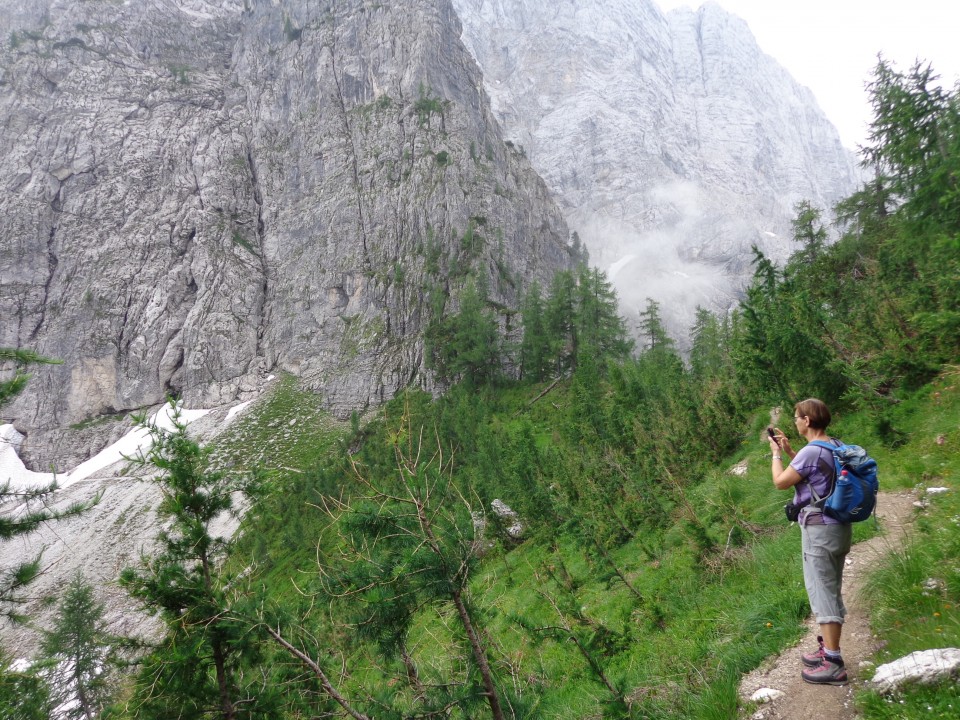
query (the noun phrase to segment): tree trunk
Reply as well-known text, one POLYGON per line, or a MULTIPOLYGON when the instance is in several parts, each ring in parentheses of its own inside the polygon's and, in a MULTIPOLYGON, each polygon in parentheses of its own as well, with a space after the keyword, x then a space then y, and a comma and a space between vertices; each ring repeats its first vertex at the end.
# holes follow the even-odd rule
MULTIPOLYGON (((220 709, 223 720, 236 720, 236 710, 231 698, 227 674, 225 649, 219 639, 213 637, 211 641, 217 682, 220 699, 220 709)), ((201 553, 200 558, 205 588, 208 596, 212 597, 213 593, 209 559, 206 553, 201 553)), ((216 619, 212 619, 210 628, 216 625, 216 619)))
POLYGON ((236 711, 231 699, 228 686, 227 679, 225 655, 222 644, 216 640, 212 643, 217 682, 220 696, 220 702, 221 712, 223 720, 234 720, 236 716, 236 711))
POLYGON ((425 697, 426 693, 425 687, 419 677, 418 671, 413 659, 409 654, 404 643, 400 649, 401 659, 405 667, 408 681, 415 692, 417 697, 421 699, 425 697))
POLYGON ((468 638, 483 681, 485 691, 492 713, 493 720, 504 720, 504 716, 495 687, 487 658, 474 628, 460 591, 454 590, 452 594, 452 598, 468 638))
POLYGON ((77 683, 77 700, 87 720, 95 720, 96 716, 90 707, 90 703, 86 695, 85 689, 81 678, 78 674, 75 679, 77 683))

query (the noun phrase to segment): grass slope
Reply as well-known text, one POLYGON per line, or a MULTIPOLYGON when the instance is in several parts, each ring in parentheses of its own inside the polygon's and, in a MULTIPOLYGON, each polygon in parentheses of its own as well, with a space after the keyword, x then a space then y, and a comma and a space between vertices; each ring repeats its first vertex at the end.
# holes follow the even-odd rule
MULTIPOLYGON (((766 418, 760 412, 745 432, 740 451, 691 488, 671 512, 661 537, 637 536, 607 554, 586 546, 576 534, 533 531, 522 543, 495 537, 470 589, 482 619, 499 683, 516 718, 729 718, 738 715, 737 686, 741 675, 801 636, 808 607, 800 568, 799 530, 782 520, 782 506, 789 497, 771 486, 766 444, 759 439, 766 418), (709 543, 691 531, 690 512, 700 518, 709 543)), ((877 663, 930 647, 960 646, 960 499, 956 493, 960 456, 960 396, 955 375, 945 375, 897 405, 878 423, 861 414, 837 418, 833 434, 863 445, 879 460, 883 488, 950 487, 950 492, 930 498, 910 547, 877 571, 870 594, 876 631, 887 643, 877 663)), ((301 602, 300 590, 315 580, 317 543, 322 543, 329 519, 315 506, 321 495, 335 493, 336 473, 322 472, 333 450, 350 436, 350 429, 324 418, 313 397, 285 378, 268 401, 253 410, 218 444, 221 454, 240 464, 269 465, 275 486, 273 495, 249 516, 237 560, 257 562, 260 578, 279 604, 301 602)), ((462 646, 449 613, 424 611, 409 637, 409 650, 425 682, 443 683, 462 676, 462 646)), ((866 718, 951 716, 957 700, 955 685, 908 692, 892 700, 864 691, 858 700, 866 718)), ((391 663, 373 659, 370 648, 343 656, 353 667, 343 678, 343 690, 357 698, 372 693, 370 686, 395 683, 391 663)), ((510 428, 524 396, 517 392, 492 422, 510 428)), ((857 541, 877 532, 873 521, 856 526, 857 541)), ((537 442, 550 443, 550 425, 536 426, 537 442)))
MULTIPOLYGON (((903 551, 894 554, 873 574, 865 594, 872 602, 872 628, 884 645, 875 660, 880 665, 921 649, 960 647, 960 373, 954 368, 898 406, 893 424, 904 434, 902 445, 878 455, 888 487, 916 487, 924 504, 912 535, 903 551), (948 488, 945 493, 927 494, 929 488, 948 488)), ((865 689, 857 696, 860 709, 867 720, 930 718, 954 718, 960 715, 960 690, 955 679, 934 687, 912 687, 887 697, 865 689)))

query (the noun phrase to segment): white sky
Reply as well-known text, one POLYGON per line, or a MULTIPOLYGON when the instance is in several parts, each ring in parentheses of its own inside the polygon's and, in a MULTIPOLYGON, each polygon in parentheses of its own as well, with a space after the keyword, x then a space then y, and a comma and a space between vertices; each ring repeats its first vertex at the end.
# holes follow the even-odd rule
MULTIPOLYGON (((821 108, 837 128, 843 143, 852 149, 866 141, 867 127, 871 114, 864 85, 870 78, 879 51, 901 71, 908 71, 916 59, 931 63, 943 86, 951 89, 960 77, 960 0, 714 0, 717 4, 746 21, 762 50, 775 59, 799 82, 812 90, 821 108)), ((699 7, 702 0, 654 0, 664 11, 678 6, 699 7)))

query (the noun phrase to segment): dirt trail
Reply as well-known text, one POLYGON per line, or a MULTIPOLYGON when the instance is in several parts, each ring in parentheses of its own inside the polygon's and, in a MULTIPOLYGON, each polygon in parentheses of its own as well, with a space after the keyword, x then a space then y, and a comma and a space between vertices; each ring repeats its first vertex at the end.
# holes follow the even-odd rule
POLYGON ((809 685, 801 679, 800 652, 816 648, 818 629, 812 618, 807 621, 808 634, 796 645, 771 658, 743 679, 740 688, 741 699, 749 706, 750 698, 757 689, 766 688, 781 691, 783 695, 748 712, 742 712, 742 717, 757 720, 807 720, 818 717, 826 717, 835 720, 851 720, 857 717, 853 701, 854 689, 860 684, 861 662, 869 660, 876 649, 876 641, 871 635, 868 618, 864 611, 864 603, 860 597, 867 570, 883 555, 902 546, 907 527, 913 519, 915 496, 908 492, 880 493, 877 513, 882 529, 881 534, 867 541, 856 544, 848 557, 844 577, 844 599, 848 609, 841 645, 850 680, 849 685, 837 687, 809 685))

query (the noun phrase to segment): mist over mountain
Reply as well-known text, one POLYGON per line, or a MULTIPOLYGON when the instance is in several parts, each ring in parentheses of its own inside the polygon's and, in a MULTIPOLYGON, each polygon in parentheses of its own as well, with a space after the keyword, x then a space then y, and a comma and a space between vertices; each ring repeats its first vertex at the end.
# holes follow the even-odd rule
POLYGON ((697 304, 716 310, 729 308, 750 272, 751 244, 778 259, 792 251, 790 223, 797 201, 809 200, 828 214, 834 203, 855 189, 859 168, 810 93, 758 47, 745 22, 711 2, 695 11, 683 8, 663 14, 652 0, 453 0, 463 22, 465 42, 480 64, 496 116, 509 139, 521 146, 558 201, 567 220, 589 249, 592 263, 606 270, 614 281, 628 321, 635 321, 648 296, 657 299, 675 334, 686 335, 697 304))

